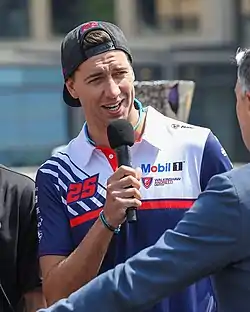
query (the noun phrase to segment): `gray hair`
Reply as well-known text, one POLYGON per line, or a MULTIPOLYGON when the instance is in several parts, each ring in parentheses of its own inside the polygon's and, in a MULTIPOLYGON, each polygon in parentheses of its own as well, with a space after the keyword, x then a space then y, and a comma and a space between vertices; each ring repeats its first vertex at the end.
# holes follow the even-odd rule
POLYGON ((241 49, 239 48, 236 53, 235 59, 238 67, 237 74, 239 83, 240 83, 242 90, 243 93, 250 92, 250 48, 246 49, 241 49))

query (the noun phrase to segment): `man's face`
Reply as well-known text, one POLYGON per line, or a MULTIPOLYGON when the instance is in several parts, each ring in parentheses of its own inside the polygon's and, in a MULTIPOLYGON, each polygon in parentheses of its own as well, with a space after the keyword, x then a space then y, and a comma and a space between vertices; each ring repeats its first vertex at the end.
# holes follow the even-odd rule
POLYGON ((86 120, 90 129, 95 129, 95 132, 103 133, 111 120, 121 118, 127 119, 134 124, 139 116, 133 105, 134 97, 134 73, 125 53, 121 51, 115 51, 111 51, 92 57, 80 65, 78 69, 75 73, 74 78, 67 81, 67 87, 72 96, 79 99, 84 110, 86 120))
POLYGON ((235 88, 236 100, 237 98, 236 109, 237 116, 239 123, 240 127, 242 136, 244 143, 249 151, 250 151, 250 93, 246 92, 244 93, 241 86, 239 81, 237 81, 235 88))

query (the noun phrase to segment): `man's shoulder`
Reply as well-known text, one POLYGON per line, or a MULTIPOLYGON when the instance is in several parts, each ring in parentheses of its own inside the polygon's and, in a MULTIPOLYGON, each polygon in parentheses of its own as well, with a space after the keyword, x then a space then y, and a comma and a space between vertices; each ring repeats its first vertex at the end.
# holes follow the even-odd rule
POLYGON ((231 170, 222 174, 228 177, 231 182, 234 186, 240 198, 247 196, 247 198, 249 198, 250 188, 249 180, 250 174, 250 164, 247 164, 231 170))
POLYGON ((53 149, 51 156, 43 163, 39 166, 38 171, 40 171, 44 169, 45 168, 49 168, 50 165, 53 165, 53 167, 58 166, 60 162, 60 160, 63 156, 64 158, 67 156, 69 157, 72 144, 75 140, 76 139, 72 139, 67 145, 63 145, 56 147, 58 148, 53 149))
POLYGON ((233 194, 238 198, 238 202, 245 203, 250 207, 250 202, 249 198, 250 190, 249 178, 250 174, 250 163, 237 168, 232 169, 226 172, 218 174, 213 176, 209 182, 208 187, 209 190, 215 190, 227 194, 228 199, 230 197, 229 194, 233 194))
POLYGON ((8 185, 8 187, 14 187, 21 191, 25 189, 30 189, 32 192, 34 189, 34 181, 30 177, 23 174, 10 168, 4 166, 0 164, 0 184, 4 185, 8 185))
MULTIPOLYGON (((250 163, 248 164, 242 165, 235 168, 229 171, 222 174, 222 175, 226 176, 234 183, 240 183, 240 184, 245 182, 247 178, 249 181, 250 171, 250 163)), ((250 184, 249 187, 250 189, 250 184)))
POLYGON ((45 184, 52 183, 56 185, 58 184, 58 179, 61 175, 66 176, 73 173, 74 166, 75 166, 73 162, 72 163, 72 158, 75 154, 74 153, 75 150, 73 145, 73 149, 71 144, 75 141, 73 140, 67 145, 63 146, 50 156, 45 162, 40 165, 36 173, 36 177, 35 178, 37 186, 41 184, 41 183, 45 185, 45 184))
POLYGON ((159 124, 164 125, 167 130, 173 137, 178 138, 183 141, 186 141, 195 144, 199 139, 204 142, 207 138, 211 130, 208 128, 195 125, 178 120, 172 118, 164 115, 152 107, 149 107, 149 111, 151 115, 153 115, 155 120, 159 121, 159 124))

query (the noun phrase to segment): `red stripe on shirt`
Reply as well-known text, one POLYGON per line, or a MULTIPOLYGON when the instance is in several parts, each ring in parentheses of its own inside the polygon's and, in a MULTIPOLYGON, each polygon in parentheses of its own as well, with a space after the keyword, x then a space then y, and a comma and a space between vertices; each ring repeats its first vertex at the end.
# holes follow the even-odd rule
MULTIPOLYGON (((146 200, 142 202, 142 206, 138 209, 141 210, 145 210, 170 209, 187 209, 191 208, 195 200, 186 199, 182 200, 174 199, 166 199, 162 200, 158 199, 159 200, 146 200)), ((102 209, 102 208, 96 210, 87 212, 84 214, 80 216, 78 216, 70 220, 70 225, 71 227, 75 227, 88 221, 98 218, 99 214, 102 209)))
POLYGON ((98 218, 99 214, 102 209, 102 208, 96 210, 87 212, 84 214, 80 216, 78 216, 70 220, 70 226, 73 227, 77 226, 93 219, 98 218))
POLYGON ((168 199, 161 200, 157 199, 159 200, 152 200, 144 201, 143 200, 142 205, 139 209, 141 210, 158 209, 190 209, 194 202, 194 200, 188 200, 168 199))

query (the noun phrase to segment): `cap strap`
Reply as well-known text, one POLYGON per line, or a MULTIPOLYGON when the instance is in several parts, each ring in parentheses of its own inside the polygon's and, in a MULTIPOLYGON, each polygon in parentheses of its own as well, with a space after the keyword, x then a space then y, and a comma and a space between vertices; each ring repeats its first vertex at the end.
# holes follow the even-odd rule
POLYGON ((107 42, 100 44, 89 49, 85 51, 84 51, 87 58, 89 58, 96 55, 115 49, 113 42, 107 42))

